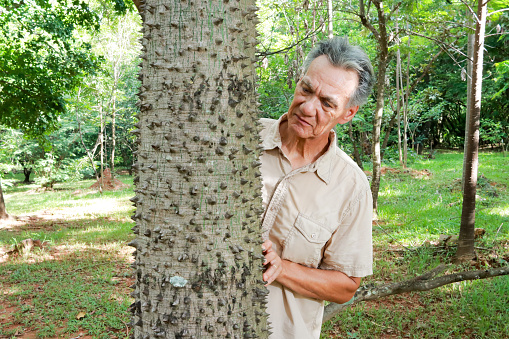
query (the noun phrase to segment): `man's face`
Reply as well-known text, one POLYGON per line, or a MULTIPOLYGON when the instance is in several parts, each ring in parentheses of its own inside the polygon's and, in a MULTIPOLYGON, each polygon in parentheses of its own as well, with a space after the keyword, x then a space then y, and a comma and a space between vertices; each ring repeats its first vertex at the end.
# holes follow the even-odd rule
POLYGON ((350 121, 358 110, 359 106, 348 107, 348 101, 353 94, 358 84, 358 74, 354 71, 336 67, 332 65, 326 56, 322 55, 312 61, 306 73, 298 83, 295 90, 294 97, 288 112, 288 124, 289 128, 298 138, 305 139, 313 139, 321 137, 328 137, 330 130, 337 124, 343 124, 350 121))

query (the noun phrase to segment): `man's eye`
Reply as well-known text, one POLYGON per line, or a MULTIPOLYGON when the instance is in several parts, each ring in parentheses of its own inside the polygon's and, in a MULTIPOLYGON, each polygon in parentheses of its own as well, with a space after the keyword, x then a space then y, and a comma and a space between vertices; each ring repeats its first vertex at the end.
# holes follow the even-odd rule
POLYGON ((324 107, 329 108, 333 107, 332 106, 329 102, 325 101, 322 102, 322 103, 324 107))
POLYGON ((307 88, 303 87, 302 89, 304 93, 311 93, 311 91, 307 88))

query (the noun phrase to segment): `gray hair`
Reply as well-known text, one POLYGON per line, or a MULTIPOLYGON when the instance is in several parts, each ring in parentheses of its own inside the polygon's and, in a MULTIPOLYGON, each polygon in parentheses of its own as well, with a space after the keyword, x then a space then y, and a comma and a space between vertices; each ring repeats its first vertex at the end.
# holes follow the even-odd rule
POLYGON ((371 91, 374 82, 373 69, 370 61, 366 53, 359 46, 350 45, 347 38, 334 37, 334 38, 322 41, 310 51, 303 64, 303 74, 305 74, 313 60, 322 55, 327 56, 332 65, 349 70, 353 70, 357 72, 359 79, 358 85, 353 95, 349 100, 349 107, 356 106, 360 106, 366 103, 371 91))

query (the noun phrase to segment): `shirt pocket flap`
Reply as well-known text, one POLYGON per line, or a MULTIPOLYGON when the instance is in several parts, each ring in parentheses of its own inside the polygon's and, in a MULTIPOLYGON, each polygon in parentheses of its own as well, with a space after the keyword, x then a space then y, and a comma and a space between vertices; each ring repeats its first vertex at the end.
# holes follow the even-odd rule
POLYGON ((296 229, 298 229, 301 234, 311 243, 319 243, 323 244, 329 240, 332 234, 329 230, 305 216, 300 214, 297 218, 295 224, 296 229))

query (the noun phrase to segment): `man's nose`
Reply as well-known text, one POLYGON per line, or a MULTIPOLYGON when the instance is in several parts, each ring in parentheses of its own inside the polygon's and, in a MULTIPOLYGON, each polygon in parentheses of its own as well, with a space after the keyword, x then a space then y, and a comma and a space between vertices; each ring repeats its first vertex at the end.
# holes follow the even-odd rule
POLYGON ((301 110, 305 116, 312 116, 316 115, 317 109, 319 109, 319 106, 320 102, 316 96, 312 96, 308 98, 307 99, 307 100, 301 104, 301 110))

